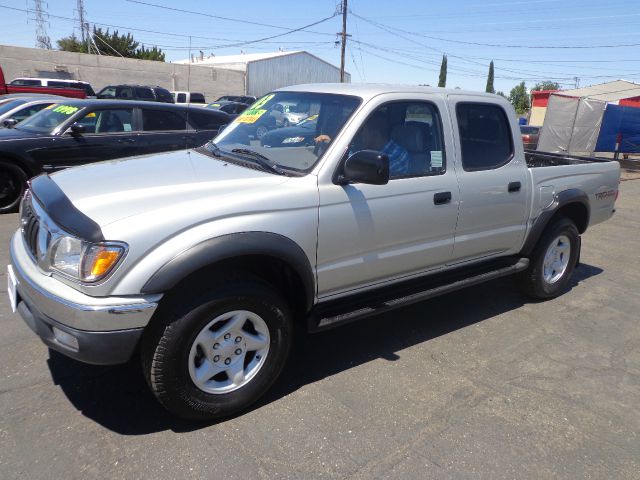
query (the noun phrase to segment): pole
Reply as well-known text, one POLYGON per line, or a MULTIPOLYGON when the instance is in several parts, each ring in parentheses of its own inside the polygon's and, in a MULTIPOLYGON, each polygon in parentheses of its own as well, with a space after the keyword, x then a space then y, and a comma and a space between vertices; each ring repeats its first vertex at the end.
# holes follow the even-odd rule
POLYGON ((348 0, 342 0, 342 31, 341 35, 342 39, 341 50, 340 83, 344 83, 345 71, 345 55, 347 35, 346 31, 347 19, 347 4, 348 0))

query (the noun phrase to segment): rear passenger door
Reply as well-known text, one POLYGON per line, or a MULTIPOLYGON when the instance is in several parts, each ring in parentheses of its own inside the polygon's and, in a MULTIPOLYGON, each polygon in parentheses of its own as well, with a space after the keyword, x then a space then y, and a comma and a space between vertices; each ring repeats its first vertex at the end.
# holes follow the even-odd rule
POLYGON ((183 112, 179 110, 156 108, 150 108, 142 107, 141 112, 142 127, 145 147, 147 153, 161 152, 189 148, 186 118, 183 112))
POLYGON ((522 143, 514 134, 518 127, 510 122, 503 101, 460 95, 450 95, 450 111, 456 135, 456 160, 461 199, 452 263, 478 258, 515 254, 520 248, 525 233, 528 184, 527 179, 527 170, 522 149, 522 143))

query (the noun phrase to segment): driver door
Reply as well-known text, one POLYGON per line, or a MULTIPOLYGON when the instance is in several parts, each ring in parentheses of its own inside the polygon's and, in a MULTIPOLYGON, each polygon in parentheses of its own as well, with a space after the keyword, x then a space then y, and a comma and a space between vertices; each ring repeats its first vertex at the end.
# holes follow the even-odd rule
POLYGON ((455 171, 448 155, 453 159, 453 140, 449 134, 444 135, 443 124, 450 124, 445 102, 437 96, 423 95, 412 101, 387 102, 372 112, 370 116, 382 111, 388 120, 390 139, 411 155, 409 170, 393 173, 387 185, 352 184, 342 185, 331 183, 319 185, 320 202, 317 265, 318 298, 327 299, 337 295, 383 285, 391 280, 397 280, 443 267, 452 256, 459 203, 459 194, 455 171))

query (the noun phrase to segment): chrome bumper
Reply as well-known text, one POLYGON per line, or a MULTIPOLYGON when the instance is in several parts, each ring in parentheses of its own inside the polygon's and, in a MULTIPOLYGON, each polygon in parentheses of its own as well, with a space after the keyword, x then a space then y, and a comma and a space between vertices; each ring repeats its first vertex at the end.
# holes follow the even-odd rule
POLYGON ((10 252, 11 261, 17 282, 17 292, 20 300, 24 301, 30 309, 34 309, 47 318, 65 326, 78 330, 102 332, 140 328, 146 326, 156 309, 161 295, 130 297, 93 297, 86 295, 59 281, 40 272, 26 251, 20 231, 12 237, 10 252))

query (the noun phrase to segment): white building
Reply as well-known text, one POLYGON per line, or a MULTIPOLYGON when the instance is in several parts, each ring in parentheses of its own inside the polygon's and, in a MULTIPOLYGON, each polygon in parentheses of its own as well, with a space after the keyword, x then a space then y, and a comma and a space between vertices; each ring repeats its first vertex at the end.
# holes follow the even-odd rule
MULTIPOLYGON (((235 55, 215 56, 201 56, 175 62, 174 63, 186 64, 190 63, 202 67, 208 66, 223 69, 240 71, 244 73, 244 91, 246 95, 260 96, 275 89, 291 85, 309 83, 340 82, 340 72, 339 68, 305 51, 294 51, 290 52, 255 53, 235 55)), ((350 83, 350 75, 345 72, 345 81, 350 83)))

